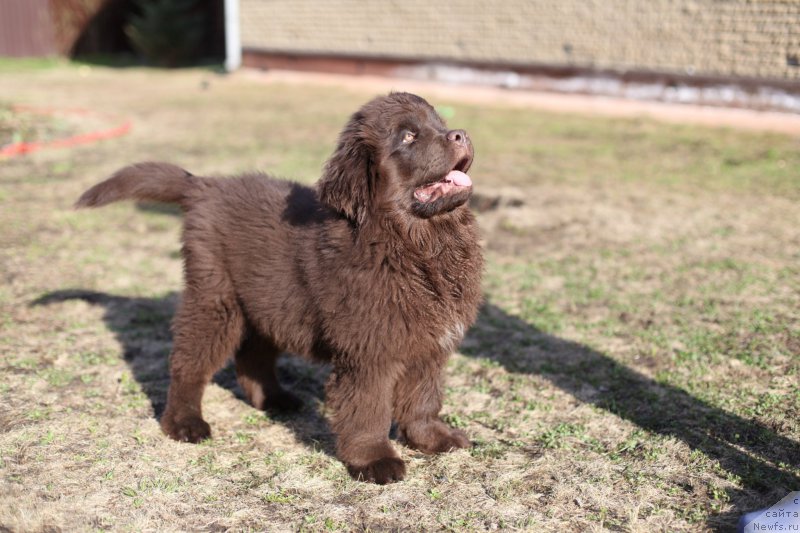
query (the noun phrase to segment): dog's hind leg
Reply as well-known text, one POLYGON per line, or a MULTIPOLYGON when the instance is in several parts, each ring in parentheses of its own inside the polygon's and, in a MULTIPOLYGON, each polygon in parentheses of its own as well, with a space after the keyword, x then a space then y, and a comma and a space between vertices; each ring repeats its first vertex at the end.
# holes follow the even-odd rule
POLYGON ((278 381, 275 369, 280 352, 273 342, 262 336, 252 327, 248 327, 245 337, 235 356, 235 366, 238 381, 251 404, 258 409, 266 410, 291 411, 298 410, 302 405, 301 400, 293 394, 285 390, 278 381))
POLYGON ((173 350, 171 356, 171 379, 166 408, 161 420, 161 425, 164 432, 177 441, 198 442, 211 436, 210 427, 202 418, 201 403, 204 390, 213 375, 234 353, 241 341, 245 327, 244 317, 234 293, 226 279, 220 279, 219 275, 191 276, 187 273, 187 285, 181 304, 173 321, 173 350))

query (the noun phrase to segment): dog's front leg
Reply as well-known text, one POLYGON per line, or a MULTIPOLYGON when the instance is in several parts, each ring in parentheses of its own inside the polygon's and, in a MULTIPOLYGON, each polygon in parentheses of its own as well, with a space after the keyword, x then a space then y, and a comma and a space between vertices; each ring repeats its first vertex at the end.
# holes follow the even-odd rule
POLYGON ((396 374, 391 369, 381 365, 336 365, 326 386, 327 405, 332 409, 331 426, 337 438, 336 450, 338 456, 346 465, 350 474, 356 479, 383 484, 401 480, 405 477, 405 466, 390 442, 388 436, 391 424, 392 406, 391 396, 396 374))
POLYGON ((439 415, 442 405, 442 368, 446 360, 446 355, 421 358, 407 368, 398 381, 395 389, 393 415, 398 424, 400 437, 411 447, 429 454, 447 452, 453 449, 470 447, 471 443, 464 432, 449 426, 440 420, 439 415))

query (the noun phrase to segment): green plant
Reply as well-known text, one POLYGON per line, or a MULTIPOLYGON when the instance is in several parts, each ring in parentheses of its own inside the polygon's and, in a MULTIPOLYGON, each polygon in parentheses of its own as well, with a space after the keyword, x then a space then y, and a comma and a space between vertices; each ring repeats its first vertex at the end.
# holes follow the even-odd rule
POLYGON ((145 57, 148 62, 165 67, 175 67, 192 58, 205 35, 205 14, 197 9, 197 0, 137 0, 136 4, 141 14, 131 16, 129 23, 125 27, 125 32, 134 48, 145 57))

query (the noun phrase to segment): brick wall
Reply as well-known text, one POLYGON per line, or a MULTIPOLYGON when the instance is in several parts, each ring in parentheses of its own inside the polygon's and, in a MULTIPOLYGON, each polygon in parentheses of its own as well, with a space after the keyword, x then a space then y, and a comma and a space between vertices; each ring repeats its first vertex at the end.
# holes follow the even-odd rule
POLYGON ((242 45, 246 49, 297 54, 320 54, 399 59, 448 60, 479 63, 664 72, 685 75, 752 77, 782 80, 800 80, 800 0, 505 0, 501 1, 471 0, 432 1, 428 0, 241 0, 242 45))

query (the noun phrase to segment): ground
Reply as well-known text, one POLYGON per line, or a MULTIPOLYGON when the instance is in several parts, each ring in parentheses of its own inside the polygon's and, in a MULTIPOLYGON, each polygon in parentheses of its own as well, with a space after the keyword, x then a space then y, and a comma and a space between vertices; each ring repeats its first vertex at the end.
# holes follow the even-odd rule
MULTIPOLYGON (((85 146, 41 151, 0 162, 0 531, 107 530, 376 530, 683 531, 730 530, 743 512, 773 504, 800 485, 800 209, 800 153, 797 136, 661 123, 642 117, 617 118, 537 111, 514 104, 465 102, 457 88, 430 97, 451 125, 469 130, 478 153, 472 172, 487 264, 484 280, 486 304, 448 368, 445 419, 469 433, 475 447, 431 458, 397 444, 408 465, 407 481, 384 487, 354 482, 333 455, 322 389, 328 369, 288 358, 281 364, 281 379, 306 400, 299 415, 269 417, 243 402, 230 367, 218 374, 203 403, 214 438, 201 445, 180 444, 163 437, 158 424, 168 382, 169 324, 181 286, 178 212, 158 205, 122 203, 91 212, 70 208, 81 192, 122 165, 139 160, 172 160, 198 174, 229 174, 257 168, 307 183, 314 182, 348 115, 375 93, 373 86, 308 84, 251 76, 224 77, 207 70, 164 71, 13 62, 0 65, 0 132, 14 129, 10 104, 91 109, 111 126, 132 119, 130 135, 85 146)), ((82 130, 76 123, 57 128, 31 127, 32 135, 82 130)))

